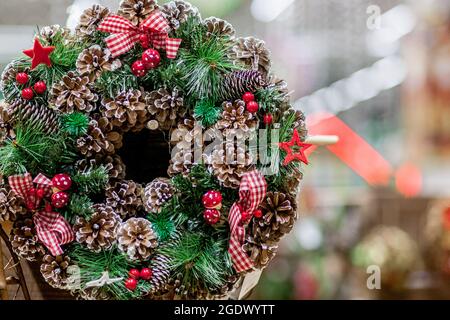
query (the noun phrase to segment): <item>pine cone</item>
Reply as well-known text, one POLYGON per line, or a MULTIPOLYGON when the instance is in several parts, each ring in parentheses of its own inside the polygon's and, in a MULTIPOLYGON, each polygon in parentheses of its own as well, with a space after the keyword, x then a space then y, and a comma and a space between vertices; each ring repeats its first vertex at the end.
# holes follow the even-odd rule
POLYGON ((104 287, 88 287, 90 288, 85 288, 81 290, 77 291, 78 296, 77 298, 84 300, 112 300, 113 298, 112 294, 104 287))
POLYGON ((143 261, 148 260, 153 252, 153 249, 158 246, 157 234, 153 231, 151 222, 143 218, 131 218, 123 223, 119 229, 118 238, 118 245, 119 249, 126 253, 129 259, 143 261))
POLYGON ((243 175, 254 168, 253 159, 252 155, 239 145, 235 145, 234 143, 226 143, 220 148, 215 148, 207 162, 214 176, 227 188, 238 188, 240 184, 240 181, 243 175))
POLYGON ((208 37, 213 36, 227 36, 231 38, 235 37, 235 30, 231 23, 225 20, 219 18, 213 17, 209 17, 203 21, 203 25, 205 25, 207 29, 207 35, 208 37))
POLYGON ((69 276, 67 268, 71 265, 71 261, 70 257, 66 255, 54 257, 48 254, 43 257, 42 262, 40 267, 40 271, 43 277, 47 283, 51 286, 55 288, 65 288, 69 276))
POLYGON ((170 271, 169 266, 170 260, 165 255, 161 254, 156 254, 152 259, 150 263, 150 267, 152 271, 152 277, 150 281, 152 286, 151 294, 155 294, 159 292, 163 291, 170 278, 170 271))
POLYGON ((224 134, 236 134, 238 138, 247 137, 251 131, 255 130, 258 122, 257 118, 251 113, 246 110, 245 102, 241 100, 237 100, 233 102, 225 102, 222 104, 223 110, 221 117, 215 125, 215 129, 227 131, 224 134))
POLYGON ((42 126, 44 132, 50 134, 57 132, 60 128, 59 127, 59 121, 55 111, 46 106, 42 105, 32 102, 21 99, 17 99, 12 102, 12 104, 8 107, 7 111, 12 122, 19 122, 27 124, 31 126, 42 126))
POLYGON ((200 19, 200 14, 197 8, 193 6, 189 3, 184 1, 176 0, 177 1, 172 1, 164 4, 160 9, 166 19, 169 23, 170 29, 177 30, 181 24, 187 21, 189 17, 195 17, 200 19))
POLYGON ((76 27, 75 31, 76 37, 82 40, 88 40, 91 36, 97 29, 100 24, 110 13, 109 9, 95 3, 93 6, 83 11, 82 15, 81 15, 79 23, 76 27))
POLYGON ((99 154, 94 157, 96 158, 78 160, 75 164, 75 167, 77 170, 82 172, 88 170, 88 169, 99 165, 103 165, 106 169, 110 178, 115 179, 121 180, 125 178, 126 167, 122 160, 120 156, 116 154, 112 155, 103 155, 99 154))
POLYGON ((142 130, 145 126, 148 116, 146 108, 146 105, 143 93, 139 90, 130 89, 127 91, 123 91, 113 99, 109 98, 103 98, 100 110, 103 116, 107 118, 115 128, 125 131, 131 130, 135 132, 142 130))
POLYGON ((88 157, 96 156, 98 154, 109 154, 114 153, 115 148, 113 142, 109 141, 107 135, 103 132, 99 126, 99 123, 95 120, 91 120, 89 126, 87 133, 81 137, 77 139, 76 145, 80 153, 88 157))
POLYGON ((68 40, 72 37, 70 29, 61 26, 57 24, 49 26, 46 26, 40 29, 40 38, 45 41, 47 45, 51 45, 54 43, 53 38, 57 35, 58 35, 68 40))
POLYGON ((106 139, 114 146, 115 150, 116 150, 120 149, 123 145, 123 136, 121 131, 114 127, 113 123, 109 119, 105 117, 101 117, 97 115, 92 118, 96 120, 97 120, 99 128, 100 128, 105 135, 106 139))
POLYGON ((96 204, 94 207, 94 214, 87 220, 83 217, 78 217, 73 227, 77 242, 85 244, 87 248, 95 252, 99 252, 102 250, 110 249, 116 240, 117 234, 121 221, 120 217, 118 216, 110 206, 102 204, 96 204))
POLYGON ((196 148, 200 148, 202 134, 202 130, 201 126, 195 126, 195 121, 191 119, 185 119, 180 123, 178 124, 177 128, 172 131, 171 136, 172 142, 176 142, 176 145, 173 150, 173 155, 169 162, 168 175, 172 177, 180 173, 186 177, 197 160, 199 163, 203 159, 194 159, 194 157, 196 148))
POLYGON ((249 70, 243 71, 235 71, 231 73, 226 75, 223 80, 220 89, 220 98, 224 101, 226 100, 231 101, 235 99, 240 99, 245 92, 254 92, 261 88, 266 86, 266 83, 262 75, 259 71, 249 70))
POLYGON ((163 88, 150 92, 146 97, 146 103, 148 107, 148 111, 151 115, 155 117, 159 124, 159 126, 162 130, 166 130, 174 125, 178 115, 182 117, 186 114, 186 109, 184 106, 184 101, 182 96, 178 89, 174 88, 171 92, 163 88))
POLYGON ((96 103, 99 97, 91 90, 89 77, 85 76, 81 77, 76 75, 74 72, 70 71, 67 75, 63 76, 62 80, 58 83, 54 84, 51 90, 51 95, 50 102, 60 111, 64 113, 71 113, 75 111, 92 112, 96 107, 96 103))
POLYGON ((253 232, 254 237, 258 237, 263 241, 277 241, 284 235, 290 232, 292 229, 297 217, 294 200, 286 194, 279 192, 270 192, 267 193, 265 200, 261 203, 260 207, 263 213, 261 218, 252 220, 254 225, 253 232))
POLYGON ((157 8, 157 4, 155 0, 123 0, 120 5, 118 12, 118 14, 124 17, 130 21, 133 25, 137 26, 144 20, 145 20, 150 13, 157 8))
POLYGON ((94 45, 89 48, 85 49, 80 53, 76 62, 77 70, 81 76, 88 76, 90 82, 93 82, 99 78, 104 71, 113 71, 121 67, 121 63, 119 59, 113 59, 113 58, 109 49, 103 49, 98 45, 94 45))
POLYGON ((246 37, 244 38, 237 38, 236 43, 232 48, 230 54, 229 53, 231 59, 236 60, 243 63, 254 70, 259 70, 265 77, 269 73, 271 65, 270 51, 267 49, 264 41, 257 39, 253 37, 246 37))
POLYGON ((24 203, 22 199, 15 194, 15 192, 10 189, 9 185, 0 186, 0 221, 15 221, 18 216, 22 216, 26 214, 27 210, 24 203))
POLYGON ((16 220, 13 226, 10 236, 10 241, 14 252, 21 257, 29 261, 35 261, 44 255, 46 251, 43 245, 39 241, 32 218, 27 216, 20 219, 16 220))
POLYGON ((160 212, 161 206, 167 202, 172 196, 174 192, 174 189, 169 179, 165 178, 157 178, 145 186, 143 197, 143 201, 146 211, 151 212, 160 212))
POLYGON ((131 180, 121 180, 107 185, 105 193, 106 199, 106 203, 110 206, 124 219, 128 217, 133 217, 137 215, 139 211, 143 209, 143 205, 141 197, 142 191, 142 186, 139 184, 131 180))
POLYGON ((5 67, 1 75, 0 82, 0 92, 4 92, 5 85, 16 81, 16 77, 17 73, 22 72, 29 72, 29 68, 28 67, 24 68, 21 60, 13 60, 5 67))
POLYGON ((274 258, 276 254, 278 249, 278 245, 274 242, 262 242, 258 239, 253 237, 248 233, 246 236, 246 241, 243 246, 243 249, 246 251, 250 258, 254 263, 256 268, 261 269, 267 266, 270 261, 274 258))

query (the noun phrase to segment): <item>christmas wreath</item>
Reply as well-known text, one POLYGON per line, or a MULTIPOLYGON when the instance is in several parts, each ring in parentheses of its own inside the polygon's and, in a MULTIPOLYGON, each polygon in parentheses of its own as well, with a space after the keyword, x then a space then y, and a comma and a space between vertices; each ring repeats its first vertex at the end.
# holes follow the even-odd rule
POLYGON ((263 41, 251 37, 239 38, 229 22, 213 17, 202 20, 197 9, 187 2, 177 0, 160 6, 153 0, 124 0, 116 14, 97 4, 84 11, 74 32, 56 25, 43 28, 36 34, 32 48, 23 51, 25 56, 11 62, 2 73, 1 88, 5 99, 0 108, 0 171, 2 175, 0 190, 0 219, 13 221, 10 241, 16 253, 27 260, 39 262, 43 278, 53 287, 69 290, 82 299, 183 298, 224 298, 240 285, 244 276, 253 270, 263 269, 276 254, 279 240, 292 229, 296 218, 296 190, 302 175, 301 162, 307 163, 304 151, 309 145, 304 142, 306 133, 303 114, 291 107, 286 83, 271 73, 270 53, 263 41))

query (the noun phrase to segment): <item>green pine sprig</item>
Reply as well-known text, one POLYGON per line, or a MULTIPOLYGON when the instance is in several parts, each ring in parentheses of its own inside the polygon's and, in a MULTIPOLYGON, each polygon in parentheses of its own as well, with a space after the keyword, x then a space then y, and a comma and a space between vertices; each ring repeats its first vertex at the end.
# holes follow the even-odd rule
POLYGON ((89 124, 89 118, 86 114, 79 112, 72 112, 74 113, 66 114, 62 115, 60 119, 61 125, 61 129, 73 137, 79 137, 87 133, 88 128, 89 124))
POLYGON ((97 194, 104 190, 109 179, 108 172, 105 166, 102 165, 98 166, 92 167, 82 172, 77 172, 71 177, 78 191, 84 194, 93 195, 97 194))
POLYGON ((198 102, 194 108, 194 115, 197 120, 201 121, 203 126, 208 127, 216 123, 220 116, 221 112, 221 108, 217 107, 214 101, 208 100, 202 100, 198 102))
POLYGON ((70 201, 66 208, 64 209, 63 214, 65 218, 69 223, 74 224, 77 216, 87 218, 91 216, 94 212, 93 206, 94 204, 93 202, 87 195, 74 193, 70 196, 70 201))

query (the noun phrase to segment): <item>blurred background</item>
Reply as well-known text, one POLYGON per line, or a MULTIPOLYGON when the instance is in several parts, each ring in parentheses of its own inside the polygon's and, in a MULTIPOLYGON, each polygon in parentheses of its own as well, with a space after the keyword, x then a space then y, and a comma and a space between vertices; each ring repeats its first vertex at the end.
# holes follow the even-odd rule
MULTIPOLYGON (((341 140, 335 145, 317 148, 311 154, 299 195, 299 220, 294 231, 281 242, 278 255, 263 274, 260 283, 251 298, 273 299, 381 299, 450 298, 450 1, 446 0, 225 0, 190 0, 206 18, 212 15, 228 20, 235 26, 238 36, 255 36, 265 40, 272 53, 274 72, 289 83, 294 106, 306 113, 311 134, 336 134, 341 140)), ((0 0, 0 70, 24 49, 29 47, 36 28, 53 24, 65 25, 74 28, 82 11, 96 2, 114 9, 118 7, 119 0, 26 0, 16 1, 0 0)))

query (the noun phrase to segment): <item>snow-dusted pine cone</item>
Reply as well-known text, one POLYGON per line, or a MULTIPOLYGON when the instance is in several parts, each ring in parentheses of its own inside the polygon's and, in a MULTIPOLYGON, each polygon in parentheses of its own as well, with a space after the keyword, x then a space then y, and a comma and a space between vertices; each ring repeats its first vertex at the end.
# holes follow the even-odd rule
POLYGON ((143 201, 146 211, 151 212, 158 212, 161 210, 161 206, 169 200, 173 195, 174 189, 169 179, 165 178, 155 178, 152 182, 148 183, 144 189, 143 197, 143 201))
POLYGON ((116 213, 120 215, 124 220, 128 217, 133 217, 137 215, 139 211, 143 209, 143 204, 141 196, 143 190, 141 185, 131 180, 121 180, 107 185, 105 193, 106 199, 106 203, 114 209, 116 213))
POLYGON ((207 35, 210 36, 227 36, 231 38, 235 36, 235 30, 231 23, 225 20, 219 18, 213 17, 208 17, 210 18, 206 18, 203 22, 203 25, 205 25, 207 29, 207 35))
POLYGON ((157 8, 157 4, 156 0, 123 0, 120 4, 119 11, 118 9, 118 14, 124 17, 133 23, 133 25, 137 26, 144 20, 149 16, 149 14, 157 8))
POLYGON ((98 97, 91 89, 89 77, 85 76, 81 77, 71 71, 66 75, 62 79, 59 83, 54 84, 51 90, 51 94, 50 103, 54 105, 59 111, 66 113, 71 113, 75 111, 91 112, 96 108, 96 104, 98 97))
POLYGON ((36 261, 44 255, 46 251, 44 247, 39 240, 36 231, 34 223, 31 217, 22 217, 16 220, 13 226, 10 236, 10 241, 14 252, 21 257, 29 261, 36 261))
POLYGON ((99 126, 99 123, 95 120, 91 120, 89 124, 88 131, 86 134, 77 139, 76 146, 80 153, 87 157, 92 157, 98 154, 109 154, 113 153, 115 149, 114 144, 108 138, 107 134, 105 134, 99 126))
POLYGON ((254 160, 251 153, 245 150, 245 146, 236 145, 232 143, 225 143, 224 145, 214 150, 208 160, 209 167, 213 174, 219 181, 222 184, 227 188, 238 188, 242 177, 246 172, 251 171, 254 167, 254 160))
POLYGON ((148 110, 151 116, 155 118, 158 122, 161 129, 166 130, 173 126, 178 116, 184 116, 186 113, 186 109, 184 106, 184 101, 182 96, 177 87, 170 91, 164 88, 160 88, 149 93, 146 97, 146 102, 148 110))
POLYGON ((225 131, 225 133, 233 133, 229 130, 231 130, 240 137, 247 136, 251 131, 255 130, 257 125, 258 121, 255 115, 246 110, 245 102, 241 100, 237 100, 233 102, 224 102, 222 106, 223 110, 221 117, 215 125, 215 128, 222 131, 225 131))
POLYGON ((220 98, 224 101, 232 101, 236 99, 241 99, 242 95, 246 92, 255 92, 259 89, 266 86, 266 82, 263 77, 262 73, 256 70, 239 70, 230 73, 225 76, 219 89, 220 98))
POLYGON ((120 250, 127 254, 129 259, 134 260, 144 261, 149 259, 154 250, 158 245, 158 241, 157 236, 152 227, 151 222, 143 218, 131 218, 123 223, 120 228, 118 234, 118 246, 120 250))
POLYGON ((18 60, 14 60, 7 65, 6 66, 3 71, 1 75, 0 82, 0 91, 4 92, 4 89, 5 85, 16 82, 16 74, 20 72, 24 72, 28 73, 29 71, 29 67, 25 67, 21 60, 16 59, 18 60))
POLYGON ((195 17, 200 18, 200 14, 197 8, 192 6, 190 3, 183 1, 179 0, 175 0, 164 4, 160 9, 166 19, 169 23, 170 27, 175 30, 179 28, 181 24, 187 21, 189 17, 195 17))
POLYGON ((256 268, 261 269, 267 266, 271 260, 275 257, 278 249, 278 245, 276 241, 272 242, 262 242, 259 237, 253 237, 252 235, 248 234, 244 243, 243 248, 246 251, 250 258, 254 263, 256 268))
POLYGON ((55 36, 60 36, 66 38, 64 39, 68 39, 72 38, 70 29, 61 26, 57 24, 49 26, 46 26, 40 29, 40 38, 45 41, 48 45, 52 45, 54 41, 55 40, 53 40, 55 36))
POLYGON ((155 293, 162 290, 168 282, 170 275, 170 264, 169 266, 170 261, 168 257, 163 254, 156 254, 152 259, 150 265, 151 270, 152 268, 152 277, 150 281, 152 285, 151 293, 155 293))
POLYGON ((69 256, 65 255, 54 257, 48 254, 43 257, 42 262, 40 267, 40 271, 43 277, 47 283, 51 286, 55 288, 64 288, 66 285, 69 277, 68 268, 71 264, 71 260, 69 256))
POLYGON ((76 36, 82 40, 89 39, 91 35, 95 32, 102 21, 108 16, 110 12, 108 8, 102 6, 95 3, 93 6, 83 11, 82 15, 81 15, 79 23, 76 27, 75 32, 76 32, 76 36))
POLYGON ((37 104, 37 103, 28 101, 21 99, 16 99, 8 107, 7 111, 12 122, 18 122, 25 123, 30 126, 35 127, 40 127, 46 133, 51 134, 56 132, 60 129, 58 117, 55 111, 51 109, 47 106, 37 104))
POLYGON ((26 214, 27 210, 23 201, 20 197, 15 194, 15 192, 10 189, 9 185, 2 185, 0 188, 0 221, 15 221, 18 216, 22 216, 26 214))
POLYGON ((111 248, 116 241, 118 229, 121 223, 121 219, 110 206, 102 204, 97 204, 93 206, 94 214, 88 219, 82 217, 78 217, 73 227, 75 233, 76 241, 84 245, 89 249, 95 252, 99 252, 111 248))
POLYGON ((267 76, 270 70, 271 66, 271 61, 270 52, 267 48, 264 41, 253 37, 245 37, 243 38, 237 38, 235 44, 232 48, 230 54, 230 58, 238 61, 243 63, 254 70, 260 71, 263 75, 267 76))
POLYGON ((113 71, 121 67, 121 63, 119 59, 115 59, 113 58, 109 49, 104 49, 97 45, 92 46, 83 50, 78 57, 76 62, 76 66, 78 73, 82 76, 88 76, 90 82, 93 82, 101 76, 102 72, 107 71, 113 71))
POLYGON ((126 131, 130 130, 134 132, 142 130, 144 128, 148 118, 146 107, 146 102, 143 94, 140 90, 130 89, 128 91, 124 91, 117 95, 114 99, 108 98, 103 98, 100 110, 103 116, 109 119, 109 120, 114 127, 121 130, 126 131))

